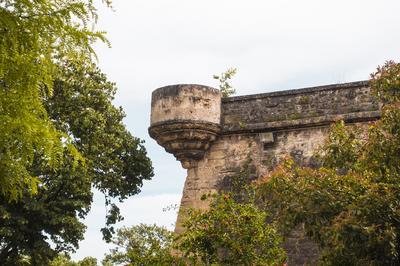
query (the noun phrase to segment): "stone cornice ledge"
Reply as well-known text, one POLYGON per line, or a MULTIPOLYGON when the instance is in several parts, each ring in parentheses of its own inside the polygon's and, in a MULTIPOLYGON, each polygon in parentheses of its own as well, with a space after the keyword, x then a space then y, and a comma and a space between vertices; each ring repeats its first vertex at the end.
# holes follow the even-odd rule
POLYGON ((223 124, 222 127, 221 135, 237 134, 248 133, 255 133, 281 130, 292 129, 305 128, 310 127, 325 126, 341 120, 345 121, 347 123, 352 123, 374 121, 380 119, 381 112, 377 110, 378 111, 372 111, 358 112, 343 114, 328 115, 289 120, 275 121, 260 123, 249 124, 240 126, 236 126, 233 128, 226 128, 223 124))

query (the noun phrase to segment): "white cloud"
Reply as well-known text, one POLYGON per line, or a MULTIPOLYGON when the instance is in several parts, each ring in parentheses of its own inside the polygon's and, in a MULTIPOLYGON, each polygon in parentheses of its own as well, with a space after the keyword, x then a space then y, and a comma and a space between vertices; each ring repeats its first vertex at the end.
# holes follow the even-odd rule
POLYGON ((215 85, 211 78, 212 74, 221 72, 230 66, 238 67, 239 71, 236 81, 240 94, 259 92, 266 90, 259 85, 268 86, 269 90, 283 88, 288 80, 295 78, 302 80, 305 75, 310 86, 336 82, 336 76, 344 77, 346 81, 352 79, 366 79, 372 68, 387 59, 399 57, 400 36, 396 34, 400 28, 399 18, 396 11, 400 9, 400 1, 320 1, 316 0, 296 1, 268 1, 186 0, 150 0, 146 1, 115 1, 115 13, 105 11, 100 25, 108 31, 114 48, 110 50, 101 50, 101 60, 103 67, 121 86, 119 99, 125 104, 148 101, 152 90, 160 86, 177 83, 205 83, 215 85))

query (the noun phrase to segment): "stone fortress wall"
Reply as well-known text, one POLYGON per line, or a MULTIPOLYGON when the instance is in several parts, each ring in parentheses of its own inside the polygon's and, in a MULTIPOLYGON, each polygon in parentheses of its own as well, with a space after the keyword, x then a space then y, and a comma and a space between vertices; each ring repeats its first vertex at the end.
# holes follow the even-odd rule
MULTIPOLYGON (((150 134, 164 148, 182 162, 182 166, 188 171, 180 207, 207 208, 207 202, 200 199, 203 194, 219 190, 236 173, 241 170, 246 161, 251 158, 254 177, 262 177, 274 168, 284 156, 290 155, 297 161, 305 165, 314 166, 313 153, 324 140, 327 135, 330 126, 334 121, 343 120, 347 123, 363 123, 380 118, 380 104, 371 94, 367 81, 356 82, 252 95, 223 98, 217 89, 199 85, 176 85, 159 88, 153 92, 150 134)), ((311 241, 307 240, 300 229, 294 231, 285 244, 289 259, 289 265, 302 265, 306 262, 311 262, 316 258, 317 252, 316 247, 311 241)), ((182 215, 180 214, 177 221, 176 232, 182 232, 181 222, 182 215)))

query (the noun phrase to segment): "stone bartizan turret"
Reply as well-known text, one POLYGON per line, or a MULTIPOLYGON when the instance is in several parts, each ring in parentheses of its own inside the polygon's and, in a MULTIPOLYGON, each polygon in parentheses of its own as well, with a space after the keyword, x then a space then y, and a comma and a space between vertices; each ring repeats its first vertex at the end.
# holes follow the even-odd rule
POLYGON ((210 145, 216 138, 221 129, 220 125, 221 109, 221 93, 216 89, 210 87, 198 85, 175 85, 160 88, 154 91, 152 95, 151 124, 149 131, 150 136, 156 140, 168 152, 173 154, 182 164, 183 168, 188 169, 194 167, 197 161, 203 158, 210 145))

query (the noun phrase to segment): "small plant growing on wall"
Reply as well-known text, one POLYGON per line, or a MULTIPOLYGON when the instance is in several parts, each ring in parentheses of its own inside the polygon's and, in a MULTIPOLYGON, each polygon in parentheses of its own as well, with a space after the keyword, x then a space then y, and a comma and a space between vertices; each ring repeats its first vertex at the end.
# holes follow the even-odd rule
POLYGON ((237 73, 237 69, 235 68, 229 68, 228 70, 223 73, 222 73, 219 75, 215 75, 212 77, 220 82, 219 87, 220 90, 222 94, 222 97, 228 97, 233 95, 236 93, 236 89, 235 89, 231 86, 230 81, 235 74, 237 73))

